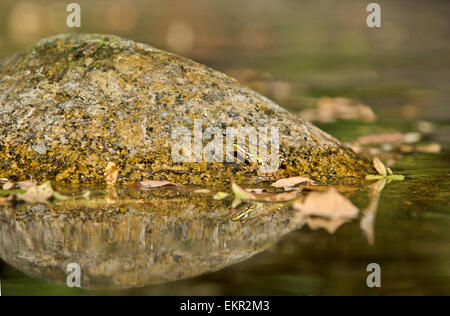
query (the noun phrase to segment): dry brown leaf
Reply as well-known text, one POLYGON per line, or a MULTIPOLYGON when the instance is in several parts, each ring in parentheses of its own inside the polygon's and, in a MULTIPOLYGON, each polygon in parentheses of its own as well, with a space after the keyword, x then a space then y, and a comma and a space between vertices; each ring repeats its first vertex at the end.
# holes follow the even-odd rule
POLYGON ((346 218, 328 219, 316 217, 309 217, 305 220, 311 230, 315 230, 324 229, 330 234, 334 234, 342 225, 350 221, 352 219, 346 218))
POLYGON ((405 135, 401 133, 391 133, 387 134, 376 134, 363 136, 359 137, 356 141, 356 143, 362 145, 373 144, 392 143, 399 142, 403 142, 405 138, 405 135))
POLYGON ((292 187, 296 185, 301 183, 305 183, 309 185, 311 185, 315 183, 314 181, 308 178, 299 176, 297 177, 293 177, 289 178, 281 179, 272 184, 271 185, 271 186, 279 188, 284 187, 292 187))
POLYGON ((317 216, 331 219, 342 218, 354 218, 359 214, 359 209, 355 206, 346 198, 342 195, 334 188, 331 188, 325 192, 312 192, 308 194, 304 202, 297 200, 299 201, 294 202, 294 207, 302 212, 304 216, 317 216))
POLYGON ((417 146, 407 145, 404 144, 399 146, 398 149, 401 153, 406 153, 404 154, 416 152, 419 153, 431 153, 429 154, 435 153, 439 153, 443 150, 442 149, 441 145, 437 143, 432 143, 428 145, 417 146))
POLYGON ((29 203, 45 203, 53 196, 54 192, 54 191, 51 186, 50 182, 46 182, 46 183, 32 187, 29 188, 25 193, 21 194, 17 194, 17 197, 22 200, 29 203))
POLYGON ((119 172, 119 170, 117 166, 114 162, 108 162, 108 163, 105 169, 104 175, 105 181, 107 185, 112 185, 116 184, 118 178, 119 172))
POLYGON ((433 143, 428 145, 418 146, 416 148, 417 152, 422 153, 439 153, 442 151, 442 147, 440 144, 436 143, 433 143))
POLYGON ((172 182, 166 181, 149 180, 145 180, 145 181, 136 182, 134 185, 136 188, 141 189, 146 189, 162 187, 167 186, 176 186, 180 185, 172 182))
POLYGON ((374 121, 376 117, 373 111, 370 107, 359 102, 351 99, 339 97, 335 98, 324 97, 319 99, 317 105, 317 109, 311 109, 300 112, 300 116, 311 121, 329 122, 333 122, 339 119, 347 120, 352 119, 360 119, 368 121, 374 121))
POLYGON ((291 192, 287 192, 275 194, 267 193, 254 193, 250 192, 236 184, 232 178, 231 179, 232 189, 237 199, 242 200, 248 200, 268 202, 285 202, 293 200, 299 197, 301 190, 291 192))

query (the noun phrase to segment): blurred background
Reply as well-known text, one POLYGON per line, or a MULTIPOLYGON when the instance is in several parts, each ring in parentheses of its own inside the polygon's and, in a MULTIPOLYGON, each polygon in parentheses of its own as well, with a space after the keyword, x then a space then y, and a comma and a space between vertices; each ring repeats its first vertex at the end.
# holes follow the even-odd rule
POLYGON ((70 29, 66 24, 66 6, 72 1, 42 0, 1 0, 0 5, 0 58, 25 48, 44 37, 64 32, 92 32, 116 34, 186 56, 225 72, 295 112, 315 105, 319 96, 343 96, 357 99, 371 106, 380 117, 411 118, 448 122, 450 117, 449 103, 450 79, 450 2, 446 0, 421 1, 413 0, 379 1, 382 11, 382 27, 370 29, 366 24, 366 6, 373 1, 333 0, 301 1, 297 0, 228 0, 224 1, 194 0, 80 0, 82 27, 70 29))

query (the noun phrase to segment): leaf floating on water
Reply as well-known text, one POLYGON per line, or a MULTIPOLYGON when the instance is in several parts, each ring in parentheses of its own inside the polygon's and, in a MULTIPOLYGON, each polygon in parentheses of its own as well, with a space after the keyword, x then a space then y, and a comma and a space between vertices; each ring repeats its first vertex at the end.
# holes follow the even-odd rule
POLYGON ((359 214, 359 209, 355 206, 346 198, 342 195, 334 188, 331 188, 325 192, 313 192, 309 193, 304 201, 295 201, 293 207, 301 211, 304 216, 314 216, 332 219, 343 218, 354 218, 359 214))
POLYGON ((305 110, 299 113, 301 117, 310 121, 329 122, 333 122, 339 119, 345 120, 360 119, 370 122, 376 120, 376 115, 370 107, 355 100, 341 97, 332 98, 324 97, 318 100, 316 109, 311 109, 305 110))
POLYGON ((108 163, 105 169, 104 175, 105 181, 107 185, 112 185, 116 184, 118 178, 119 172, 119 170, 117 166, 114 162, 108 162, 108 163))
POLYGON ((248 191, 236 184, 231 177, 231 183, 233 192, 237 199, 246 200, 258 201, 267 202, 284 202, 291 201, 299 197, 299 191, 288 192, 272 194, 270 193, 253 193, 248 191))
POLYGON ((387 171, 385 166, 383 162, 377 157, 376 156, 373 160, 373 163, 375 168, 379 174, 385 177, 387 176, 387 171))
POLYGON ((167 186, 176 186, 180 185, 172 182, 166 181, 146 180, 144 181, 137 182, 133 185, 137 188, 140 189, 146 189, 162 187, 167 186))
POLYGON ((403 175, 389 175, 391 176, 387 176, 386 179, 391 180, 397 181, 401 181, 405 180, 405 176, 403 175))
POLYGON ((431 144, 420 146, 402 145, 398 147, 398 149, 401 153, 405 153, 405 154, 417 152, 418 153, 429 153, 427 154, 439 153, 442 151, 442 147, 440 144, 436 143, 431 143, 431 144))
POLYGON ((311 185, 315 183, 314 181, 308 178, 298 176, 300 177, 293 177, 289 178, 281 179, 272 184, 271 185, 271 186, 279 188, 290 187, 292 187, 296 185, 301 183, 305 183, 309 185, 311 185))
POLYGON ((387 177, 380 175, 366 175, 366 180, 379 180, 384 179, 387 177))
POLYGON ((395 175, 391 169, 390 168, 386 168, 379 158, 375 157, 373 161, 374 163, 375 168, 379 174, 377 175, 366 175, 366 180, 377 180, 386 179, 396 181, 402 181, 406 178, 402 175, 395 175))
POLYGON ((219 192, 213 196, 213 199, 216 200, 220 200, 224 199, 229 196, 229 194, 225 192, 219 192))
POLYGON ((401 133, 392 133, 388 134, 375 134, 362 136, 357 139, 356 142, 357 143, 361 145, 372 144, 379 144, 397 142, 403 142, 405 138, 405 135, 401 133))
POLYGON ((51 186, 50 182, 46 182, 46 183, 32 187, 27 190, 22 194, 17 194, 17 197, 22 200, 29 203, 45 203, 53 196, 54 192, 54 191, 51 186))

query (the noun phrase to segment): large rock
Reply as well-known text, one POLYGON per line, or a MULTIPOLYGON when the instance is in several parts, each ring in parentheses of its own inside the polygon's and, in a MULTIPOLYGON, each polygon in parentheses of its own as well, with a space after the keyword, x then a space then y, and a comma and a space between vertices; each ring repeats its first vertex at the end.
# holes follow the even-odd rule
POLYGON ((316 127, 292 114, 228 76, 185 58, 152 47, 115 36, 70 34, 44 39, 26 52, 3 60, 0 65, 0 177, 23 178, 31 175, 40 180, 46 179, 71 183, 103 181, 105 167, 109 161, 116 163, 120 170, 119 181, 134 181, 147 178, 164 179, 186 183, 210 183, 227 178, 230 172, 239 180, 257 181, 304 174, 320 182, 357 179, 373 169, 368 162, 360 159, 349 149, 316 127), (228 127, 275 127, 279 129, 280 141, 279 164, 276 172, 267 173, 260 170, 265 163, 258 158, 256 163, 196 162, 175 162, 172 153, 173 146, 172 133, 175 128, 184 126, 190 129, 201 120, 202 128, 216 127, 224 131, 228 127))

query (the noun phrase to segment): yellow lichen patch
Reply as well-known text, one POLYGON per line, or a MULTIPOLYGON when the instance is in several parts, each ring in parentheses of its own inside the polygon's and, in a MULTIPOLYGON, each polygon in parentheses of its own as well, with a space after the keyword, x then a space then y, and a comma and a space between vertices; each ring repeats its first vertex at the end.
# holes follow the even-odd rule
POLYGON ((108 163, 105 169, 104 175, 106 184, 109 185, 114 185, 117 181, 119 173, 119 170, 117 166, 114 162, 108 162, 108 163))

